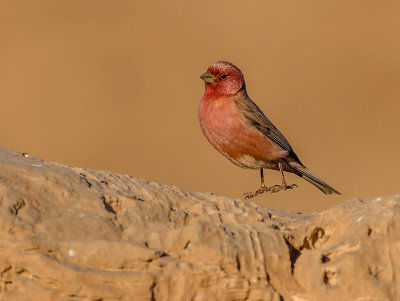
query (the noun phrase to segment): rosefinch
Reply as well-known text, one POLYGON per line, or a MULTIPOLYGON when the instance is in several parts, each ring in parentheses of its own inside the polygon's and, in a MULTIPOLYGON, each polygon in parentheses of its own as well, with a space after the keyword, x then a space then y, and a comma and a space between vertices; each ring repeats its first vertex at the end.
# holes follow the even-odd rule
POLYGON ((205 84, 205 92, 200 102, 198 114, 202 131, 212 146, 233 163, 243 168, 260 169, 261 185, 257 191, 244 194, 247 199, 266 192, 277 192, 281 190, 292 189, 297 184, 287 185, 284 175, 284 171, 296 174, 309 182, 326 194, 340 193, 320 178, 315 175, 303 165, 287 140, 282 134, 247 95, 244 77, 240 69, 231 63, 222 60, 211 65, 201 77, 205 84), (282 177, 282 185, 276 185, 268 187, 264 184, 263 169, 279 170, 282 177))

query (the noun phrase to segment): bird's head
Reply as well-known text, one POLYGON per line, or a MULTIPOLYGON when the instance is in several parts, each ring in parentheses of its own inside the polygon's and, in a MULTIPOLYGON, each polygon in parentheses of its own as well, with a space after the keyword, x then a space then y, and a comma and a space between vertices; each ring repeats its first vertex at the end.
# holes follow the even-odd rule
POLYGON ((245 84, 244 77, 241 71, 236 66, 229 62, 223 61, 219 61, 214 63, 209 67, 205 73, 199 77, 205 82, 206 89, 206 93, 211 93, 215 95, 228 96, 237 94, 237 92, 245 88, 245 84))

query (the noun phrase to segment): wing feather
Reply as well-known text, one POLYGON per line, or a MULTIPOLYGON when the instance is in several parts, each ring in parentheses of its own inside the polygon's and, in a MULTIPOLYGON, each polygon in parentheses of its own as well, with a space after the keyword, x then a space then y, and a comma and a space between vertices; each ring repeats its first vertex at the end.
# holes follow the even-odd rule
POLYGON ((255 103, 247 96, 246 92, 242 90, 237 95, 235 99, 235 103, 239 109, 249 122, 262 133, 269 138, 283 149, 289 151, 289 156, 303 166, 297 155, 294 153, 293 149, 285 137, 263 113, 255 103))

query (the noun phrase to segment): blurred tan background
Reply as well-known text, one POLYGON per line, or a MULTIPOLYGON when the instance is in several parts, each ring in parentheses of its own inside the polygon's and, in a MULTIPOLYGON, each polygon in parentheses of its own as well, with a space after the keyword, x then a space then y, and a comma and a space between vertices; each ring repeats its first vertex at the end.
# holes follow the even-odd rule
MULTIPOLYGON (((249 95, 286 136, 303 162, 312 170, 341 192, 342 196, 327 196, 297 176, 289 176, 289 182, 298 184, 301 189, 260 196, 251 201, 270 207, 307 212, 326 208, 350 198, 365 198, 399 192, 400 146, 399 132, 400 90, 400 2, 396 1, 221 1, 76 1, 70 0, 40 1, 0 1, 0 133, 1 145, 44 159, 92 169, 105 169, 176 186, 189 191, 206 191, 237 198, 259 187, 259 171, 237 168, 213 149, 203 137, 197 119, 197 107, 205 87, 199 77, 215 60, 229 60, 241 68, 246 78, 249 95)), ((280 184, 279 172, 267 171, 266 176, 267 184, 280 184)))

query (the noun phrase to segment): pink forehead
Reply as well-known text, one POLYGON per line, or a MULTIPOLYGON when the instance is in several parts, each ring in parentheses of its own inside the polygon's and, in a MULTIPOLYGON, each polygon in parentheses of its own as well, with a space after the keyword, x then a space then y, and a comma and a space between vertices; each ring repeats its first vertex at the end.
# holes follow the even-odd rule
POLYGON ((208 68, 208 70, 213 71, 235 71, 241 74, 241 72, 239 68, 238 68, 233 64, 229 62, 223 61, 219 61, 214 63, 208 68))

